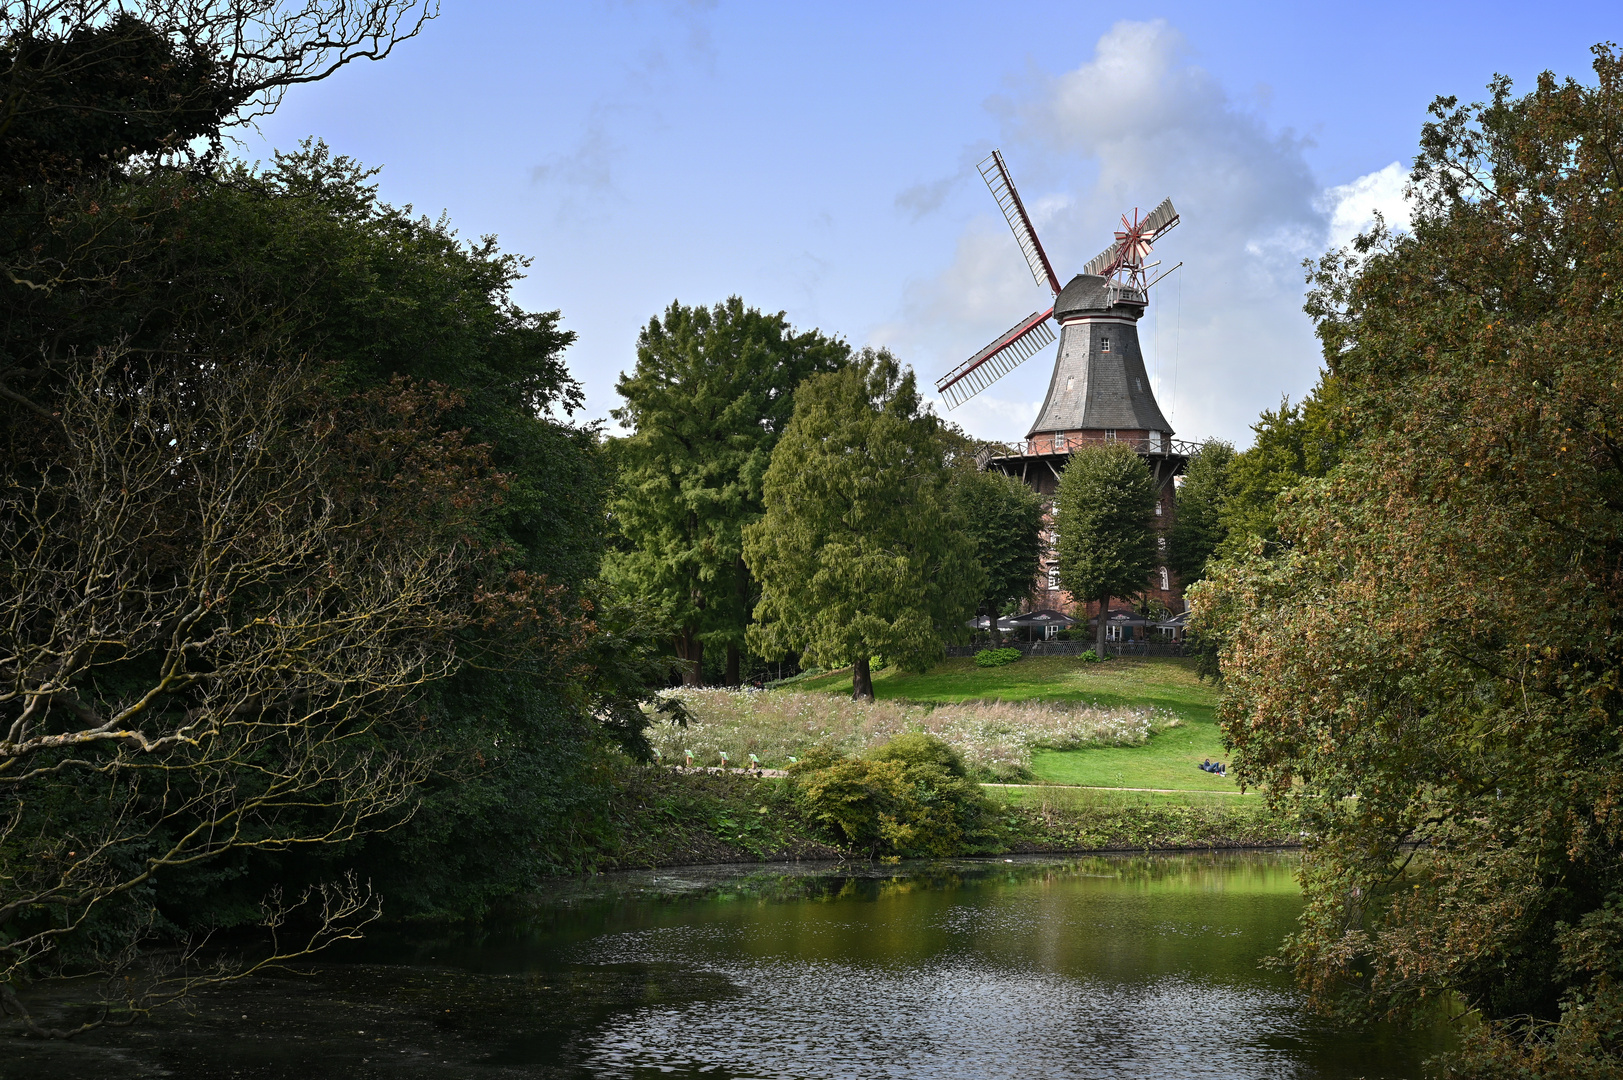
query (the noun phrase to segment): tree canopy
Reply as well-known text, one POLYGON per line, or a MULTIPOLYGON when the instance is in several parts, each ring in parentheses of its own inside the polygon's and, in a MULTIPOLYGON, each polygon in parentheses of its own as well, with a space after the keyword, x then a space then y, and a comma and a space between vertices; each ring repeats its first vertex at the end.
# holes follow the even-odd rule
MULTIPOLYGON (((5 474, 0 520, 8 554, 0 609, 0 992, 8 1015, 26 1015, 14 988, 69 963, 94 971, 149 935, 256 922, 274 889, 330 896, 339 924, 375 918, 380 894, 398 915, 474 915, 547 870, 580 858, 600 824, 603 751, 613 741, 637 750, 649 684, 667 678, 640 621, 606 605, 596 578, 603 542, 604 480, 597 431, 568 421, 581 396, 561 357, 571 338, 555 312, 526 312, 510 297, 524 260, 379 200, 368 170, 311 142, 260 170, 191 150, 346 57, 380 54, 415 25, 397 2, 264 4, 40 4, 7 11, 0 175, 0 436, 5 474), (52 17, 19 27, 18 12, 52 17)), ((343 928, 317 914, 315 940, 343 928)), ((138 988, 124 1007, 138 1011, 153 1000, 138 988)))
POLYGON ((1208 561, 1228 536, 1222 520, 1228 501, 1232 470, 1237 455, 1231 443, 1215 439, 1205 443, 1190 459, 1177 492, 1176 515, 1168 536, 1169 546, 1167 563, 1185 588, 1203 578, 1208 561))
POLYGON ((1142 593, 1159 556, 1152 520, 1157 500, 1156 485, 1143 460, 1125 443, 1087 445, 1073 453, 1059 480, 1055 517, 1060 583, 1073 597, 1101 603, 1096 637, 1099 650, 1103 654, 1109 600, 1115 597, 1130 597, 1142 593))
POLYGON ((924 670, 943 656, 945 639, 959 633, 985 591, 986 575, 975 559, 975 545, 952 510, 952 443, 918 397, 913 374, 887 352, 864 349, 844 370, 811 377, 796 391, 793 416, 774 453, 764 481, 765 516, 745 529, 745 560, 762 588, 750 631, 751 646, 767 657, 793 649, 819 665, 853 665, 855 696, 872 699, 870 660, 877 655, 906 668, 924 670))
POLYGON ((674 303, 639 334, 635 371, 620 378, 616 388, 626 403, 613 414, 633 432, 612 444, 618 479, 611 508, 619 542, 606 561, 605 573, 625 590, 655 603, 678 629, 676 652, 686 663, 684 679, 701 683, 705 645, 726 649, 725 683, 740 682, 739 661, 757 592, 743 558, 743 528, 763 514, 763 483, 773 450, 791 419, 795 387, 811 375, 836 370, 847 361, 849 347, 816 331, 792 332, 782 312, 766 315, 733 297, 708 309, 674 303))
POLYGON ((1282 495, 1276 518, 1283 546, 1221 566, 1197 597, 1197 610, 1222 630, 1227 690, 1221 713, 1238 776, 1295 814, 1308 843, 1303 870, 1309 907, 1285 954, 1322 1005, 1400 1016, 1453 993, 1488 1021, 1465 1045, 1461 1075, 1615 1075, 1623 1048, 1623 815, 1622 727, 1623 433, 1620 429, 1618 281, 1623 251, 1623 59, 1598 46, 1589 85, 1545 75, 1521 98, 1499 77, 1486 104, 1435 101, 1412 175, 1413 225, 1404 235, 1378 229, 1317 265, 1309 303, 1339 395, 1348 441, 1334 468, 1282 495))
POLYGON ((1277 545, 1281 537, 1274 518, 1280 495, 1299 486, 1306 479, 1325 476, 1337 462, 1345 435, 1345 412, 1336 380, 1327 376, 1297 405, 1283 399, 1276 410, 1265 410, 1253 426, 1253 446, 1236 455, 1224 471, 1222 495, 1217 514, 1217 553, 1230 556, 1248 551, 1256 544, 1277 545))
POLYGON ((1042 547, 1041 534, 1044 512, 1044 499, 1024 483, 1005 474, 973 468, 973 459, 966 455, 955 481, 953 504, 955 516, 974 543, 975 557, 986 576, 986 586, 976 608, 987 615, 992 632, 995 636, 997 620, 1009 603, 1028 597, 1035 583, 1042 547))

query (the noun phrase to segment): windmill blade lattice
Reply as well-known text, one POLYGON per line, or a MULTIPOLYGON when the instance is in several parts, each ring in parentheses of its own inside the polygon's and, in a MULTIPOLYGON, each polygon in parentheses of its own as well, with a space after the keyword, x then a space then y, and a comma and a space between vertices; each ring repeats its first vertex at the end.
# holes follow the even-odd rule
POLYGON ((1181 220, 1168 197, 1146 217, 1139 219, 1135 210, 1134 221, 1122 215, 1122 230, 1115 232, 1115 243, 1085 264, 1084 273, 1099 276, 1110 276, 1123 269, 1129 270, 1129 281, 1142 286, 1142 272, 1145 261, 1152 251, 1152 242, 1175 226, 1181 220))
POLYGON ((1118 245, 1114 243, 1086 263, 1083 270, 1084 275, 1103 276, 1113 269, 1118 255, 1118 245))
POLYGON ((1033 226, 1013 183, 999 151, 994 149, 988 158, 979 163, 978 169, 1004 214, 1026 259, 1037 284, 1048 286, 1056 296, 1061 290, 1061 285, 1037 237, 1033 226))
POLYGON ((1169 230, 1179 222, 1180 217, 1174 208, 1170 198, 1166 198, 1140 223, 1145 234, 1153 239, 1158 239, 1161 234, 1169 230))
POLYGON ((950 410, 957 407, 994 383, 1054 340, 1056 335, 1049 322, 1053 311, 1051 307, 1043 311, 1033 313, 938 381, 935 386, 950 410))

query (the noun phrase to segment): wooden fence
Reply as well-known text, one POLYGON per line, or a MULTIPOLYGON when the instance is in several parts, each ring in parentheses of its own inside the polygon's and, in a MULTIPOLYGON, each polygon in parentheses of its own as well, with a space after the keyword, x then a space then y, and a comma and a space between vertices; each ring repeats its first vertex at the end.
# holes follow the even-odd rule
MULTIPOLYGON (((1002 647, 1019 649, 1025 656, 1078 656, 1097 647, 1093 642, 1072 640, 1067 641, 1054 640, 1037 642, 1004 641, 1002 647)), ((1182 642, 1162 642, 1132 641, 1128 642, 1106 642, 1105 652, 1111 656, 1139 656, 1160 657, 1185 655, 1182 642)), ((992 646, 985 642, 962 646, 948 646, 945 653, 949 657, 967 657, 992 646)))

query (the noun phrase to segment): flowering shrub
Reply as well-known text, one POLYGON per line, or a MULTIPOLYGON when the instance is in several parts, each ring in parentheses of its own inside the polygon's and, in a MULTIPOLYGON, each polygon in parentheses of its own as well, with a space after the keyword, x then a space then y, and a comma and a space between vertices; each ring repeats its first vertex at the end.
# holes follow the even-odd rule
POLYGON ((906 731, 934 735, 961 756, 970 774, 982 779, 1009 780, 1029 776, 1031 750, 1142 745, 1155 730, 1180 725, 1178 717, 1144 708, 1106 708, 1047 702, 975 702, 935 705, 895 701, 858 702, 830 694, 680 688, 667 693, 679 697, 691 716, 686 727, 656 720, 646 734, 666 762, 683 763, 690 753, 696 765, 719 766, 724 751, 733 762, 748 761, 752 753, 767 767, 784 768, 815 750, 841 756, 861 756, 906 731))

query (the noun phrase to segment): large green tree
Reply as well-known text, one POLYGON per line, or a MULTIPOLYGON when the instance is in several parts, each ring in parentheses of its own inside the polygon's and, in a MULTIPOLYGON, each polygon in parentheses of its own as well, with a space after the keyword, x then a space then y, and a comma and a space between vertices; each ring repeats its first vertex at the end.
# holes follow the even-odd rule
POLYGON ((976 560, 975 545, 953 511, 953 441, 920 401, 913 374, 886 351, 864 350, 842 371, 811 377, 797 390, 793 416, 771 459, 764 486, 766 514, 745 530, 745 560, 762 587, 749 640, 760 654, 773 657, 792 650, 821 665, 852 664, 855 698, 872 700, 871 659, 877 655, 908 669, 925 670, 944 655, 944 640, 959 633, 985 591, 986 575, 976 560))
POLYGON ((657 604, 678 629, 675 645, 688 684, 702 683, 706 645, 725 648, 724 683, 740 682, 740 658, 756 590, 743 558, 743 528, 763 513, 763 483, 772 452, 792 416, 794 388, 811 375, 836 370, 847 361, 850 347, 815 330, 794 333, 782 312, 766 315, 735 296, 710 308, 671 304, 662 317, 651 320, 638 337, 636 369, 616 384, 626 403, 612 414, 633 432, 612 446, 618 479, 611 507, 619 543, 606 562, 605 573, 627 591, 657 604))
POLYGON ((1056 499, 1055 522, 1061 586, 1075 598, 1100 603, 1096 640, 1099 653, 1103 654, 1110 599, 1141 594, 1159 556, 1152 520, 1157 499, 1155 482, 1142 459, 1124 443, 1089 445, 1073 453, 1061 476, 1056 499))
POLYGON ((976 609, 985 614, 995 640, 999 615, 1010 602, 1029 596, 1034 586, 1042 548, 1041 533, 1045 500, 1022 481, 1000 473, 975 469, 973 457, 967 456, 954 485, 953 507, 960 524, 974 542, 976 559, 986 576, 986 587, 976 609))
POLYGON ((1610 47, 1597 47, 1592 85, 1543 75, 1526 97, 1496 78, 1485 106, 1437 100, 1412 174, 1413 226, 1405 235, 1378 230, 1320 263, 1309 305, 1354 430, 1339 466, 1285 495, 1276 517, 1285 546, 1219 569, 1196 603, 1225 633, 1223 721, 1239 777, 1294 815, 1308 842, 1302 871, 1309 905, 1285 955, 1322 1004, 1395 1016, 1454 995, 1487 1021, 1467 1041, 1457 1076, 1617 1076, 1623 1059, 1623 626, 1623 397, 1618 393, 1623 327, 1616 284, 1623 269, 1623 62, 1610 47))
POLYGON ((1324 477, 1337 462, 1346 436, 1346 416, 1337 381, 1327 374, 1299 404, 1284 399, 1276 410, 1265 410, 1253 426, 1253 445, 1236 455, 1223 471, 1223 490, 1217 508, 1217 555, 1234 555, 1248 551, 1258 543, 1277 546, 1281 538, 1274 518, 1280 496, 1311 478, 1324 477))

